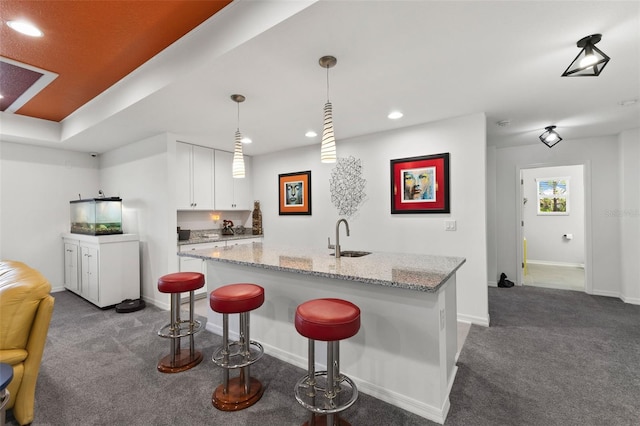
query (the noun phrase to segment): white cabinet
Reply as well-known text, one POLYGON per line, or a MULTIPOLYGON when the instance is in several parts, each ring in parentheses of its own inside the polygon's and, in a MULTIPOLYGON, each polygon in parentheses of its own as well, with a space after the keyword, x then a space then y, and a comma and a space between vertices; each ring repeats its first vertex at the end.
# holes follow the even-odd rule
POLYGON ((77 243, 70 243, 64 242, 64 249, 65 250, 64 257, 65 264, 64 275, 64 287, 76 293, 80 292, 79 279, 79 255, 78 251, 79 247, 77 243))
POLYGON ((217 150, 215 150, 215 187, 214 194, 216 210, 253 210, 253 188, 251 182, 252 161, 250 157, 244 155, 245 169, 245 178, 233 178, 232 173, 232 169, 233 153, 217 150))
POLYGON ((228 240, 227 243, 228 246, 235 245, 240 245, 251 244, 255 242, 262 242, 262 237, 256 237, 252 238, 246 238, 234 240, 228 240))
POLYGON ((126 234, 102 236, 93 236, 67 233, 63 234, 65 267, 64 284, 65 288, 77 294, 101 308, 116 305, 127 299, 140 299, 140 277, 139 244, 138 237, 133 234, 126 234))
MULTIPOLYGON (((207 264, 205 260, 197 258, 185 257, 179 256, 179 272, 200 272, 207 276, 207 264)), ((178 246, 178 251, 183 252, 195 250, 208 249, 219 247, 223 247, 226 245, 224 241, 220 242, 189 244, 178 246)), ((205 282, 205 286, 199 289, 194 291, 194 297, 199 298, 206 297, 207 293, 207 287, 205 282)), ((184 300, 187 297, 183 297, 184 300)))
POLYGON ((176 145, 176 164, 177 168, 176 175, 176 201, 178 210, 214 210, 214 150, 209 148, 178 142, 176 145))

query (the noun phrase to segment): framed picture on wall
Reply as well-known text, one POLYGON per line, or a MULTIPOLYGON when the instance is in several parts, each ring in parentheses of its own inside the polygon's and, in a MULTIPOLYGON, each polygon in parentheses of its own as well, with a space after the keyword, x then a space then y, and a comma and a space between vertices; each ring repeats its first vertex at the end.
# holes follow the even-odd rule
POLYGON ((390 160, 391 188, 391 214, 426 213, 450 213, 449 196, 450 192, 449 175, 449 153, 431 155, 390 160))
POLYGON ((537 194, 537 215, 569 215, 569 177, 553 177, 551 178, 536 178, 537 194))
POLYGON ((311 215, 311 171, 302 171, 293 173, 279 174, 279 215, 311 215))

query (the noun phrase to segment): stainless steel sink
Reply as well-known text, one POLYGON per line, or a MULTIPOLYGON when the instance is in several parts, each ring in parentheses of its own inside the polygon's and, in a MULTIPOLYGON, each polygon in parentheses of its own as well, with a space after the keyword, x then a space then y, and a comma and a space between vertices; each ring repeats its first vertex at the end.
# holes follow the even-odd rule
MULTIPOLYGON (((371 252, 361 251, 341 251, 340 254, 341 257, 361 257, 366 255, 371 254, 371 252)), ((333 256, 336 254, 332 253, 329 255, 333 256)))

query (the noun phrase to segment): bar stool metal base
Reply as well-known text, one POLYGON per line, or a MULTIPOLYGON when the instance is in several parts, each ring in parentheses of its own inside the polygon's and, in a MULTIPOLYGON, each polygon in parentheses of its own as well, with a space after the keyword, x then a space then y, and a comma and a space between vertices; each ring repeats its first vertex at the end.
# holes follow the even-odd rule
POLYGON ((218 409, 222 411, 237 411, 248 407, 256 403, 263 395, 264 389, 259 381, 252 377, 250 378, 249 393, 245 392, 245 379, 241 376, 229 380, 227 393, 224 390, 224 384, 219 385, 215 390, 212 396, 212 404, 218 409))
POLYGON ((194 339, 194 335, 203 329, 201 321, 194 319, 194 291, 190 291, 189 301, 190 299, 189 320, 184 320, 180 318, 180 293, 171 293, 171 322, 165 325, 157 332, 158 336, 171 340, 170 353, 164 357, 160 359, 157 365, 157 371, 164 373, 177 373, 188 370, 199 364, 204 357, 200 351, 195 350, 194 339), (181 348, 181 338, 189 337, 189 348, 181 348))

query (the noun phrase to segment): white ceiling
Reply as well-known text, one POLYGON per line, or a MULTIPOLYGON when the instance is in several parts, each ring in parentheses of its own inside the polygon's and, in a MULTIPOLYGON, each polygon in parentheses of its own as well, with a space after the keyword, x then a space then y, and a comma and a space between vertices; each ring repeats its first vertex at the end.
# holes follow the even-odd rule
POLYGON ((304 138, 307 129, 321 133, 323 106, 326 99, 326 71, 317 62, 322 55, 335 55, 339 63, 328 72, 337 140, 478 112, 487 114, 487 145, 510 146, 540 143, 536 137, 550 124, 566 139, 611 135, 640 126, 640 103, 622 107, 619 102, 640 98, 640 1, 301 1, 297 2, 240 0, 232 4, 59 124, 2 112, 1 139, 87 152, 102 152, 164 132, 176 133, 181 140, 231 151, 237 122, 237 106, 228 96, 239 92, 248 98, 240 107, 240 130, 254 142, 245 146, 245 154, 254 155, 319 143, 319 138, 304 138), (604 35, 598 47, 612 58, 599 77, 559 77, 578 52, 576 40, 596 32, 604 35), (385 118, 392 109, 402 110, 404 118, 394 121, 385 118), (511 120, 507 128, 494 125, 500 120, 511 120))

